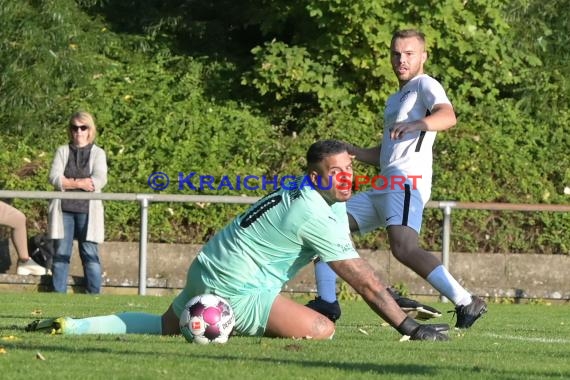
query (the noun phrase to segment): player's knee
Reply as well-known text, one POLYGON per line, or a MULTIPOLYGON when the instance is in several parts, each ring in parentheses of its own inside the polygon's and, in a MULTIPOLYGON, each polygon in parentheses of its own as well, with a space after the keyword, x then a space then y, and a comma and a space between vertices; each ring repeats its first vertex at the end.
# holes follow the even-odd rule
POLYGON ((323 316, 319 316, 315 321, 313 328, 313 333, 310 338, 320 340, 332 339, 335 333, 335 324, 327 318, 323 316))
POLYGON ((420 256, 421 251, 416 245, 411 242, 403 242, 401 241, 397 243, 391 243, 391 250, 394 257, 403 264, 407 264, 411 262, 416 260, 421 259, 421 254, 420 256))
POLYGON ((331 325, 330 329, 326 332, 326 338, 324 339, 329 339, 327 340, 333 339, 334 335, 336 331, 336 327, 335 327, 334 323, 331 322, 330 325, 331 325))
POLYGON ((400 262, 406 264, 409 260, 410 257, 409 250, 402 246, 391 248, 393 256, 400 262))

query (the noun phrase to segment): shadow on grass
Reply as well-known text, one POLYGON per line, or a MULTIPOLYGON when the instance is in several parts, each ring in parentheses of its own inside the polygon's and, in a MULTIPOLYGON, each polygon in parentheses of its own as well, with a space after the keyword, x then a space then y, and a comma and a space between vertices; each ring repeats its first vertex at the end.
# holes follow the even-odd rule
MULTIPOLYGON (((307 360, 281 357, 277 359, 260 357, 237 355, 202 353, 193 350, 191 354, 194 360, 210 360, 214 362, 228 364, 247 361, 257 371, 266 368, 270 369, 273 365, 300 367, 311 369, 321 369, 342 371, 358 377, 358 373, 389 376, 400 376, 404 378, 408 376, 417 375, 436 378, 442 376, 447 378, 448 374, 453 373, 460 377, 464 375, 470 378, 474 376, 484 378, 490 377, 505 379, 534 378, 567 378, 568 372, 556 371, 530 371, 524 368, 497 369, 490 366, 471 365, 469 361, 447 365, 440 363, 428 364, 401 363, 395 364, 389 364, 362 362, 334 361, 330 359, 316 360, 307 360)), ((146 351, 136 350, 130 345, 123 350, 117 350, 116 346, 109 348, 79 346, 67 347, 51 344, 46 345, 18 340, 20 341, 4 341, 3 346, 7 349, 25 349, 40 352, 48 352, 52 355, 59 353, 66 355, 73 354, 88 355, 93 353, 120 355, 125 357, 132 356, 139 358, 156 358, 157 352, 152 350, 146 351)), ((129 342, 129 335, 114 335, 111 341, 100 335, 92 335, 93 340, 84 343, 100 343, 129 342)), ((180 355, 178 351, 158 353, 159 356, 180 355)), ((178 340, 173 339, 170 341, 178 347, 182 343, 178 340)), ((136 363, 136 359, 126 359, 125 363, 136 363)))

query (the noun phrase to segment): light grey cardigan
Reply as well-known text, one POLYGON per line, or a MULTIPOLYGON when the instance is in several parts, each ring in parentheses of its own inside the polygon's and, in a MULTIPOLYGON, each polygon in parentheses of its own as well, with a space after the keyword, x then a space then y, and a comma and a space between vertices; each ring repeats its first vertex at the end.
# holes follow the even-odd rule
MULTIPOLYGON (((107 182, 107 163, 105 151, 94 144, 91 149, 88 166, 95 189, 95 192, 100 192, 107 182)), ((89 212, 87 234, 86 240, 98 243, 104 242, 104 212, 102 200, 89 200, 89 212)), ((52 164, 49 176, 49 182, 53 185, 56 190, 65 191, 62 187, 62 179, 69 156, 69 145, 63 145, 57 148, 52 164)), ((49 214, 48 233, 51 239, 63 239, 64 235, 63 220, 63 216, 60 199, 52 199, 49 205, 49 214)))

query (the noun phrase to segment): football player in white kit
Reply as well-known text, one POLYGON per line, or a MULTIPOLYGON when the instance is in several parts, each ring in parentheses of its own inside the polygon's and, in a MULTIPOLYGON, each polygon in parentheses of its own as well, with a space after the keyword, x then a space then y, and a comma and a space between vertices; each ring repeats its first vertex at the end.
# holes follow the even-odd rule
MULTIPOLYGON (((369 148, 351 147, 350 152, 357 160, 380 167, 380 181, 369 191, 358 193, 347 202, 347 210, 351 232, 365 233, 381 227, 387 228, 391 251, 396 259, 414 271, 454 303, 457 317, 456 328, 469 328, 488 308, 481 298, 471 294, 457 282, 436 256, 419 247, 418 238, 421 229, 423 209, 430 197, 432 181, 432 148, 437 132, 446 130, 457 124, 453 107, 440 82, 424 73, 423 67, 427 57, 424 34, 416 30, 403 30, 395 32, 391 41, 391 62, 393 70, 399 81, 399 90, 388 98, 384 114, 384 127, 381 145, 369 148)), ((324 262, 316 262, 315 267, 318 295, 308 306, 326 315, 333 321, 340 317, 340 308, 336 299, 336 275, 324 262)), ((399 303, 402 308, 410 305, 424 306, 413 300, 402 298, 399 303)))

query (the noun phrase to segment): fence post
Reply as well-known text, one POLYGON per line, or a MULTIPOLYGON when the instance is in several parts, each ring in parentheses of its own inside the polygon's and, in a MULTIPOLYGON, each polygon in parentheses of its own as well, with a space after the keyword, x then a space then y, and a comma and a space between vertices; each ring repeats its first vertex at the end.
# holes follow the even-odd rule
POLYGON ((139 253, 139 289, 138 291, 139 295, 146 295, 147 262, 147 252, 148 230, 148 208, 149 202, 148 198, 144 196, 140 198, 141 204, 141 223, 140 230, 139 253))
MULTIPOLYGON (((450 202, 442 202, 444 215, 443 222, 443 227, 442 250, 442 263, 445 268, 449 269, 450 240, 451 232, 451 212, 452 208, 450 202)), ((440 294, 440 301, 445 303, 448 302, 447 298, 440 294)))

